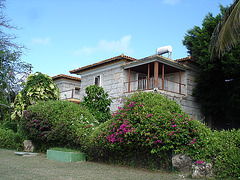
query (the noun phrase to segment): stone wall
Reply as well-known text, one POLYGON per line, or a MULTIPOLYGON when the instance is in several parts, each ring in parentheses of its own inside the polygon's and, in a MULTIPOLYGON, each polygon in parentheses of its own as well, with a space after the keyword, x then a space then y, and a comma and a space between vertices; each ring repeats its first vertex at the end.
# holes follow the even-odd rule
POLYGON ((176 93, 167 92, 167 91, 158 90, 159 93, 163 95, 168 97, 169 99, 174 100, 181 106, 183 110, 191 116, 199 120, 202 120, 204 117, 201 112, 201 107, 196 101, 194 97, 192 96, 193 90, 196 84, 195 82, 195 78, 197 71, 192 70, 188 70, 182 74, 182 82, 185 83, 186 83, 187 88, 186 88, 187 90, 185 95, 181 95, 176 93))
MULTIPOLYGON (((59 91, 61 95, 61 99, 71 98, 72 94, 72 90, 74 90, 74 98, 79 99, 80 99, 80 92, 78 95, 77 91, 75 94, 75 88, 80 88, 81 84, 81 82, 73 81, 75 80, 63 79, 64 78, 60 79, 54 80, 54 82, 57 86, 59 89, 59 91)), ((81 89, 80 90, 81 92, 81 89)))
MULTIPOLYGON (((195 118, 198 120, 202 120, 204 117, 201 112, 201 108, 199 104, 195 101, 195 99, 192 95, 193 90, 196 84, 195 83, 195 78, 197 71, 195 70, 187 70, 189 71, 182 72, 182 83, 185 84, 186 84, 186 90, 184 93, 184 95, 176 93, 161 90, 157 90, 158 93, 167 97, 172 100, 174 100, 180 105, 183 110, 184 111, 194 118, 195 118)), ((133 93, 124 93, 124 96, 128 96, 132 94, 133 93)), ((153 90, 149 90, 146 92, 153 92, 153 90)), ((175 77, 176 79, 173 80, 177 81, 177 78, 175 77)), ((118 105, 119 106, 121 106, 120 102, 118 105)), ((177 73, 176 73, 175 76, 179 74, 177 73)))
MULTIPOLYGON (((123 93, 127 91, 126 86, 123 82, 128 82, 128 70, 124 70, 120 65, 124 63, 124 61, 105 66, 85 72, 81 74, 82 81, 81 86, 81 100, 85 94, 85 88, 91 85, 95 84, 94 78, 97 76, 100 76, 101 81, 100 85, 104 88, 104 91, 108 93, 110 97, 113 101, 110 108, 112 112, 116 111, 119 105, 121 107, 120 99, 125 96, 128 96, 132 93, 123 93)), ((158 93, 168 97, 168 98, 176 101, 182 108, 186 112, 191 116, 199 120, 201 120, 203 117, 200 111, 200 106, 196 102, 194 97, 192 97, 192 92, 195 85, 195 76, 197 72, 193 70, 189 70, 182 73, 182 83, 186 84, 186 91, 184 95, 182 95, 175 93, 159 90, 158 89, 158 93)), ((136 80, 136 74, 131 70, 131 81, 136 80)))
POLYGON ((113 111, 117 110, 118 104, 118 99, 123 95, 124 89, 124 83, 126 80, 127 75, 126 74, 123 69, 120 65, 124 63, 124 61, 122 61, 96 69, 91 70, 86 72, 83 72, 81 75, 82 80, 81 87, 81 98, 82 98, 86 95, 85 92, 85 88, 91 85, 95 85, 95 80, 94 80, 96 76, 100 76, 100 81, 101 81, 100 85, 103 87, 104 91, 108 93, 110 97, 113 101, 111 105, 111 111, 113 111))

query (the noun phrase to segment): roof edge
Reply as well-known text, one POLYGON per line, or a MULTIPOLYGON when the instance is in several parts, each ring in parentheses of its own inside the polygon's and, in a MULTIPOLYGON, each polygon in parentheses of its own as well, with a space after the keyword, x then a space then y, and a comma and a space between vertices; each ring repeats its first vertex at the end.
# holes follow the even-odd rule
POLYGON ((96 63, 91 64, 86 66, 81 67, 77 69, 72 70, 68 71, 72 74, 77 74, 84 71, 90 70, 90 69, 105 65, 121 59, 125 60, 129 62, 137 60, 138 59, 133 58, 129 56, 127 56, 123 54, 122 54, 118 56, 117 56, 101 61, 100 61, 96 63))
POLYGON ((189 69, 189 66, 186 65, 182 63, 165 57, 158 55, 154 55, 150 56, 140 59, 136 61, 131 62, 123 64, 122 67, 125 69, 131 68, 132 67, 137 66, 148 63, 156 61, 163 63, 176 68, 183 70, 189 69))
POLYGON ((55 80, 63 78, 77 81, 81 81, 81 78, 67 75, 63 74, 58 74, 60 75, 53 76, 52 79, 55 80))

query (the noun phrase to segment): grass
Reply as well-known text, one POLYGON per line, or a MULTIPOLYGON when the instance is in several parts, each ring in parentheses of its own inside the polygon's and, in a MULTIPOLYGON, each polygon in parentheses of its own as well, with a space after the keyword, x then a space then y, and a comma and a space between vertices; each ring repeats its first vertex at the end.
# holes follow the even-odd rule
POLYGON ((14 150, 8 150, 0 149, 0 179, 8 180, 9 179, 28 180, 32 179, 39 180, 37 179, 66 180, 80 179, 89 180, 95 179, 100 180, 156 180, 154 179, 161 180, 178 180, 185 179, 178 174, 180 173, 169 173, 157 171, 148 171, 148 170, 125 167, 92 162, 66 163, 56 161, 47 159, 45 154, 41 154, 37 156, 33 157, 26 157, 14 155, 14 150))

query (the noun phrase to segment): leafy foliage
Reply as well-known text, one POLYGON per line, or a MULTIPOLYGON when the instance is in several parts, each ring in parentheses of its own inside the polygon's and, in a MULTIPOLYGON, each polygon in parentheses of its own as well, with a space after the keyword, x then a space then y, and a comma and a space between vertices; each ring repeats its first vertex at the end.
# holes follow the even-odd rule
POLYGON ((214 168, 215 176, 218 178, 229 178, 236 179, 240 177, 240 161, 239 157, 240 149, 240 130, 238 130, 232 129, 234 130, 222 131, 217 131, 213 132, 213 136, 215 137, 215 142, 212 143, 214 143, 209 151, 213 153, 215 155, 214 161, 213 159, 214 164, 214 168), (215 153, 212 151, 215 150, 215 153))
POLYGON ((86 95, 87 96, 84 96, 82 104, 90 110, 90 111, 96 118, 99 122, 104 122, 110 118, 110 106, 112 101, 109 97, 108 93, 104 91, 102 87, 99 87, 95 85, 91 85, 85 89, 86 95))
POLYGON ((14 36, 4 32, 4 30, 9 30, 16 27, 9 24, 10 20, 7 19, 4 13, 5 5, 5 0, 0 0, 0 107, 1 105, 0 112, 0 121, 10 120, 11 109, 10 105, 14 100, 16 94, 21 88, 21 83, 26 80, 26 76, 27 77, 31 71, 31 65, 20 60, 21 55, 24 48, 13 42, 14 36))
POLYGON ((116 162, 119 164, 126 164, 134 166, 138 164, 144 165, 151 168, 160 168, 170 169, 170 162, 172 149, 176 153, 185 153, 191 157, 199 164, 206 162, 212 162, 216 178, 236 178, 240 176, 239 166, 240 162, 238 156, 240 149, 240 130, 217 131, 213 131, 203 123, 191 118, 183 112, 177 103, 166 98, 158 94, 148 93, 136 93, 124 101, 124 106, 119 108, 117 112, 112 115, 112 119, 98 126, 91 136, 91 140, 88 144, 88 148, 89 156, 96 160, 100 160, 112 162, 116 162), (140 159, 140 156, 145 157, 140 159))
POLYGON ((15 99, 14 105, 14 111, 12 115, 12 119, 19 118, 17 119, 21 118, 22 114, 27 107, 39 101, 56 100, 60 99, 60 94, 58 88, 54 82, 53 82, 52 78, 47 75, 37 72, 28 76, 26 85, 21 92, 18 93, 15 99))
POLYGON ((215 17, 209 13, 204 19, 201 27, 196 26, 188 31, 184 38, 183 44, 187 47, 189 54, 197 59, 197 63, 199 64, 201 69, 196 80, 197 84, 193 94, 196 98, 201 104, 202 110, 206 117, 212 118, 212 123, 213 127, 218 128, 238 128, 240 123, 238 116, 236 112, 239 112, 240 103, 239 99, 240 95, 239 93, 240 83, 239 74, 240 64, 239 59, 240 49, 240 45, 238 45, 229 53, 227 53, 217 61, 211 61, 210 56, 209 45, 213 31, 216 26, 220 21, 222 17, 226 12, 227 8, 220 6, 221 10, 221 14, 219 14, 215 17))
POLYGON ((11 149, 17 149, 22 148, 22 143, 21 141, 19 142, 18 134, 14 133, 13 130, 4 128, 2 127, 0 127, 0 148, 11 149))
POLYGON ((57 146, 62 147, 69 146, 77 148, 85 141, 87 141, 89 134, 93 131, 94 127, 98 125, 98 123, 90 113, 84 108, 80 105, 67 101, 43 101, 33 105, 29 106, 27 111, 24 112, 21 122, 22 128, 28 138, 32 140, 36 146, 39 151, 44 151, 48 148, 57 146))
POLYGON ((224 15, 221 20, 216 27, 213 33, 210 44, 211 57, 212 59, 216 55, 217 55, 219 59, 223 53, 224 55, 224 52, 229 51, 239 43, 240 23, 239 24, 240 18, 240 2, 239 0, 235 0, 234 2, 229 8, 224 15))
MULTIPOLYGON (((161 95, 152 93, 137 93, 126 99, 123 107, 119 107, 118 111, 112 115, 112 119, 99 126, 97 129, 92 135, 94 146, 98 147, 103 156, 107 156, 110 154, 115 154, 111 156, 122 157, 126 156, 130 159, 137 156, 134 154, 139 151, 148 154, 150 158, 155 156, 167 162, 170 158, 173 149, 176 153, 182 152, 192 156, 196 160, 203 157, 201 150, 205 145, 205 141, 201 141, 204 139, 211 133, 211 130, 201 123, 196 120, 191 118, 181 110, 180 106, 174 101, 169 100, 161 95), (108 151, 108 155, 104 153, 108 151)), ((169 168, 169 161, 168 166, 169 168)))

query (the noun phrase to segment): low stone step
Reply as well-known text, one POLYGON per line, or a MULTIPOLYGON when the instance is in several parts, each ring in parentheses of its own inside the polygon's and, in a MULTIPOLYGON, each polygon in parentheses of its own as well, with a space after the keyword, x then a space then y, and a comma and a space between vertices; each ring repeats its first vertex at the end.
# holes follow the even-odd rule
POLYGON ((26 157, 31 157, 39 155, 37 154, 39 153, 35 153, 23 152, 16 152, 13 154, 26 157))

